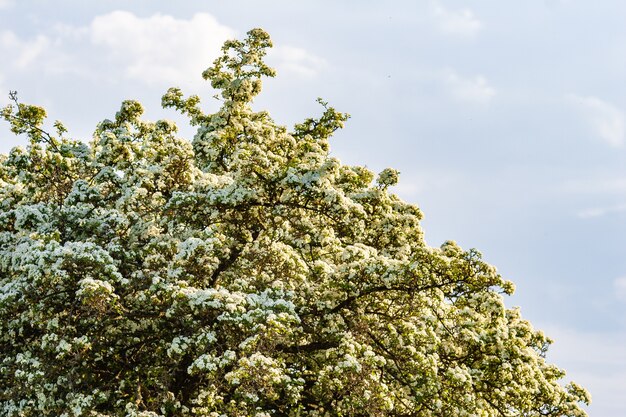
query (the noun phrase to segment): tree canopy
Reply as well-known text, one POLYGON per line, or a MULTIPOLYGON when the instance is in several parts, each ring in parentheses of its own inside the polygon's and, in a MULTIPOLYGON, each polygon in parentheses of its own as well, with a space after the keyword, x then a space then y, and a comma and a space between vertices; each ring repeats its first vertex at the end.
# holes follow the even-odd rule
POLYGON ((1 111, 14 133, 28 135, 29 145, 0 156, 0 417, 227 416, 464 416, 491 417, 586 416, 580 404, 590 402, 586 391, 574 383, 560 384, 565 372, 545 360, 550 340, 520 316, 520 310, 506 308, 502 297, 514 290, 476 250, 464 250, 450 240, 438 248, 426 246, 419 223, 423 215, 417 206, 402 201, 388 189, 398 182, 398 172, 388 168, 376 175, 364 167, 344 165, 329 154, 329 138, 349 117, 320 100, 322 114, 289 128, 276 124, 267 112, 252 111, 251 102, 261 90, 261 78, 275 75, 262 59, 272 42, 264 31, 253 28, 244 40, 226 41, 220 57, 202 74, 220 94, 221 108, 215 113, 204 113, 198 96, 186 96, 176 87, 167 91, 161 104, 184 113, 198 130, 192 142, 179 137, 172 121, 143 121, 141 103, 125 100, 113 119, 100 122, 89 144, 70 138, 61 122, 54 123, 54 134, 44 130, 45 109, 15 101, 1 111))

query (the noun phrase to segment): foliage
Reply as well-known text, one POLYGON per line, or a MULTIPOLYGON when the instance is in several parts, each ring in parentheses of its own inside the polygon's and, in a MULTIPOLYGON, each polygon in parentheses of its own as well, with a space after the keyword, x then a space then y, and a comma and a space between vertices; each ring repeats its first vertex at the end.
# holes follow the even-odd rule
POLYGON ((45 110, 16 101, 1 112, 15 133, 28 135, 30 144, 0 157, 0 416, 154 416, 586 416, 578 404, 590 401, 587 393, 575 384, 559 385, 564 372, 544 360, 550 340, 522 319, 517 309, 505 309, 502 296, 514 290, 475 250, 465 251, 450 241, 435 249, 426 245, 419 224, 421 211, 388 191, 398 180, 398 172, 388 168, 377 176, 363 167, 343 165, 329 154, 329 138, 348 118, 321 100, 323 115, 296 125, 292 132, 274 123, 267 112, 253 112, 251 102, 261 89, 261 77, 275 74, 261 60, 271 43, 267 34, 255 28, 244 41, 227 41, 222 56, 203 74, 221 94, 222 108, 212 115, 203 113, 198 96, 184 97, 179 89, 169 89, 162 104, 182 111, 198 129, 192 143, 178 137, 171 121, 143 122, 141 104, 126 100, 113 120, 101 121, 90 144, 68 138, 64 127, 57 121, 55 137, 42 130, 45 110))

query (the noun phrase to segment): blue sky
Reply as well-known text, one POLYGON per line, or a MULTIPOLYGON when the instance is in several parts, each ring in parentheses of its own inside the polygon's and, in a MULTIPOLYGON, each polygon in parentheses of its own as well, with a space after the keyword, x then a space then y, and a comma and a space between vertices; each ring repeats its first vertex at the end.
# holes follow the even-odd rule
MULTIPOLYGON (((417 1, 179 1, 148 0, 86 2, 81 0, 35 1, 0 0, 0 104, 6 104, 9 89, 18 90, 21 101, 46 106, 51 119, 62 119, 76 137, 89 139, 97 121, 113 116, 123 99, 139 99, 147 107, 147 117, 181 120, 172 112, 159 109, 160 97, 170 85, 205 97, 206 108, 217 106, 209 86, 200 77, 226 38, 240 37, 253 26, 269 31, 276 45, 268 59, 278 71, 278 78, 267 81, 255 107, 269 110, 277 121, 290 125, 321 110, 314 100, 319 96, 353 117, 332 142, 333 153, 346 163, 364 165, 376 171, 389 166, 401 170, 401 181, 395 190, 402 198, 418 204, 425 213, 424 227, 428 244, 439 245, 448 238, 482 251, 486 259, 517 284, 517 293, 507 303, 521 306, 524 315, 556 340, 548 358, 568 370, 568 377, 589 388, 594 398, 589 415, 601 417, 626 416, 626 24, 626 1, 530 0, 522 2, 433 0, 417 1)), ((0 153, 24 142, 0 124, 0 153)), ((181 133, 191 138, 193 131, 183 128, 181 133)))

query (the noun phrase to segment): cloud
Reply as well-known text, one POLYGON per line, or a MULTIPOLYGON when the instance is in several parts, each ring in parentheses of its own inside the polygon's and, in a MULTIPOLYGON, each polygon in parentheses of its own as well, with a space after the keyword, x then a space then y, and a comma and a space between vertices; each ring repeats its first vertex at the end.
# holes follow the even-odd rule
POLYGON ((626 204, 620 204, 616 205, 602 207, 597 207, 583 210, 578 213, 578 217, 583 218, 591 218, 604 216, 609 214, 618 213, 626 211, 626 204))
POLYGON ((50 45, 50 39, 43 35, 39 35, 32 40, 24 41, 20 39, 11 31, 4 31, 0 33, 0 47, 6 62, 10 63, 18 69, 24 69, 38 58, 50 45))
POLYGON ((624 112, 611 104, 596 97, 589 96, 585 97, 571 94, 566 98, 578 107, 586 121, 593 130, 595 134, 605 141, 609 145, 613 147, 622 147, 626 140, 626 118, 624 112))
POLYGON ((589 179, 568 181, 563 186, 563 190, 567 192, 579 194, 622 194, 626 193, 626 178, 600 178, 596 179, 589 179))
POLYGON ((7 100, 9 89, 6 88, 4 83, 5 79, 4 75, 0 72, 0 106, 3 106, 7 100))
MULTIPOLYGON (((140 18, 129 12, 123 11, 116 11, 95 18, 86 30, 92 43, 104 48, 113 59, 125 65, 125 76, 147 82, 158 82, 179 83, 183 80, 198 81, 202 71, 212 64, 225 40, 237 37, 235 30, 218 22, 212 15, 205 13, 198 13, 188 20, 175 18, 171 16, 158 14, 145 18, 140 18)), ((325 60, 310 53, 304 49, 291 46, 279 46, 269 51, 269 58, 274 59, 279 70, 305 77, 316 76, 327 64, 325 60)))
POLYGON ((570 0, 544 0, 544 3, 546 7, 550 7, 550 8, 554 7, 558 7, 570 3, 570 0))
POLYGON ((405 200, 409 200, 417 195, 423 190, 423 185, 412 182, 399 182, 398 184, 392 187, 392 191, 400 196, 405 200))
MULTIPOLYGON (((87 26, 76 26, 61 24, 51 25, 48 33, 38 35, 31 39, 21 39, 15 33, 8 31, 0 32, 0 54, 7 58, 14 70, 26 69, 57 74, 67 74, 93 79, 127 79, 150 85, 165 85, 194 86, 202 82, 201 74, 219 54, 224 41, 239 36, 234 29, 218 22, 215 17, 207 13, 197 13, 187 20, 161 14, 141 18, 130 12, 119 10, 97 16, 87 26)), ((279 70, 301 77, 313 77, 328 65, 326 61, 301 48, 290 46, 284 46, 272 51, 279 70)))
POLYGON ((547 360, 567 370, 566 380, 573 380, 583 386, 592 394, 593 402, 588 411, 590 415, 598 415, 608 417, 620 417, 626 415, 626 398, 623 394, 623 388, 626 384, 626 334, 619 331, 583 331, 565 328, 558 326, 539 326, 551 338, 555 340, 548 353, 547 360))
POLYGON ((450 69, 446 69, 443 73, 443 81, 450 95, 454 98, 460 101, 481 104, 486 104, 490 102, 496 94, 496 89, 490 85, 486 79, 482 76, 466 77, 462 76, 450 69))
POLYGON ((322 58, 316 56, 301 48, 286 46, 280 46, 275 48, 268 53, 268 59, 276 61, 275 66, 279 72, 293 73, 303 77, 314 77, 325 68, 328 66, 328 63, 322 58))
POLYGON ((626 301, 626 276, 622 277, 620 277, 615 279, 613 283, 614 288, 615 290, 615 294, 617 298, 623 301, 626 301))
POLYGON ((157 83, 162 82, 173 83, 191 79, 195 81, 200 78, 202 71, 208 67, 217 56, 224 41, 237 35, 233 29, 219 23, 214 17, 206 13, 197 13, 190 20, 178 19, 171 16, 158 14, 145 18, 140 18, 129 12, 123 11, 115 11, 110 13, 96 17, 87 28, 89 40, 95 45, 102 47, 115 63, 124 67, 124 76, 148 83, 157 83))
POLYGON ((11 7, 14 5, 14 1, 12 0, 0 0, 0 9, 3 9, 11 7))
POLYGON ((446 34, 461 37, 473 37, 482 29, 482 23, 475 15, 472 10, 466 8, 452 11, 445 8, 438 2, 432 2, 431 5, 432 12, 440 31, 446 34))

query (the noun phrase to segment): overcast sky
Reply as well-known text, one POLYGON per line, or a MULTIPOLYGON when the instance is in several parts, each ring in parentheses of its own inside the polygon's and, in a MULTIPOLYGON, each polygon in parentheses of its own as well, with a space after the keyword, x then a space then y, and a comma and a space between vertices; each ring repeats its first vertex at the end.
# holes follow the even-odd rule
MULTIPOLYGON (((277 78, 267 81, 255 107, 269 110, 276 121, 289 125, 320 112, 317 96, 353 116, 332 142, 333 153, 345 163, 364 165, 375 171, 391 166, 402 171, 396 193, 424 209, 426 241, 435 247, 448 239, 482 251, 486 259, 517 284, 517 293, 506 304, 521 306, 524 315, 556 340, 547 358, 569 371, 567 376, 591 390, 594 401, 588 412, 595 417, 625 417, 626 411, 626 4, 623 0, 431 1, 176 1, 36 1, 0 0, 0 105, 8 103, 8 90, 17 90, 21 101, 45 106, 52 120, 61 119, 75 136, 88 141, 97 122, 113 116, 123 99, 140 99, 147 109, 147 117, 182 120, 171 111, 160 110, 160 97, 170 85, 205 97, 206 109, 217 106, 211 90, 199 75, 217 55, 221 44, 226 38, 241 37, 252 27, 262 27, 271 34, 275 47, 268 59, 278 71, 277 78)), ((24 143, 0 124, 0 153, 24 143)), ((191 139, 194 131, 182 127, 182 133, 191 139)))

